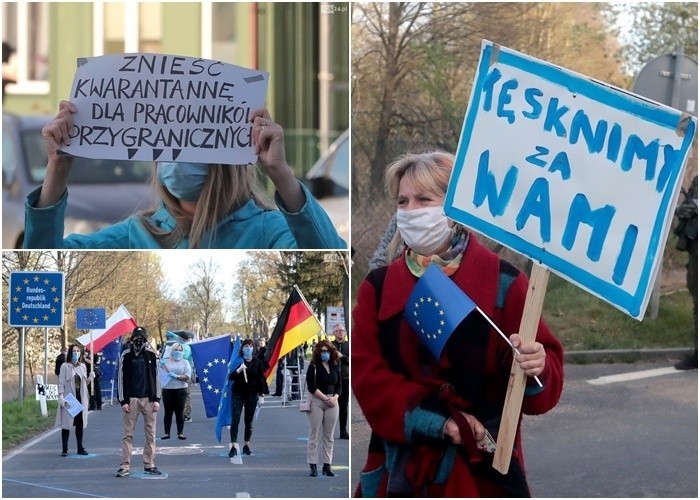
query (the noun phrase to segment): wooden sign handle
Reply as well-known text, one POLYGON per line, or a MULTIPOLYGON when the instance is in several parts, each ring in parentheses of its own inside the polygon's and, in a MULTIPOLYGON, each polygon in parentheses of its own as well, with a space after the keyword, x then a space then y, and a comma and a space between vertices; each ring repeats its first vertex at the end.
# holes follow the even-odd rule
MULTIPOLYGON (((512 366, 498 436, 496 449, 492 467, 504 475, 508 472, 520 414, 526 381, 526 375, 514 359, 512 366)), ((534 263, 532 270, 519 331, 523 344, 535 341, 549 276, 549 270, 534 263)))

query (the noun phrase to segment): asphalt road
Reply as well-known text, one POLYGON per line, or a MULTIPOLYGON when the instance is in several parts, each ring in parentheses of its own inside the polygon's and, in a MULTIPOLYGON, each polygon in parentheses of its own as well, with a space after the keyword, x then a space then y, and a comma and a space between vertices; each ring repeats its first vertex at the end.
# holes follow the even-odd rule
MULTIPOLYGON (((565 369, 565 390, 557 407, 545 415, 524 417, 522 430, 525 459, 532 495, 538 497, 698 497, 698 371, 665 370, 673 365, 669 362, 623 364, 567 365, 565 369), (617 379, 607 380, 599 377, 661 369, 665 374, 626 381, 617 379)), ((357 403, 353 398, 352 413, 352 492, 356 486, 364 461, 370 432, 357 403)))
MULTIPOLYGON (((253 427, 252 455, 243 457, 243 465, 232 465, 228 457, 228 435, 218 444, 214 435, 214 419, 206 419, 199 391, 193 390, 193 422, 185 424, 186 441, 176 439, 174 421, 170 440, 164 441, 159 439, 163 432, 162 410, 158 418, 156 466, 164 472, 163 476, 143 476, 141 450, 144 441, 142 420, 139 419, 134 438, 134 454, 131 465, 131 475, 124 478, 114 477, 120 462, 120 451, 122 412, 117 402, 113 407, 105 404, 102 411, 91 412, 83 444, 90 454, 86 457, 76 455, 75 436, 71 433, 68 457, 60 457, 61 441, 59 428, 48 432, 26 446, 3 456, 2 473, 2 497, 144 497, 197 497, 202 498, 225 497, 329 497, 349 497, 349 441, 336 439, 334 449, 334 469, 337 477, 320 476, 309 478, 306 457, 308 430, 306 415, 299 412, 297 406, 282 407, 280 398, 268 397, 253 427)), ((244 433, 241 421, 239 437, 244 433)))

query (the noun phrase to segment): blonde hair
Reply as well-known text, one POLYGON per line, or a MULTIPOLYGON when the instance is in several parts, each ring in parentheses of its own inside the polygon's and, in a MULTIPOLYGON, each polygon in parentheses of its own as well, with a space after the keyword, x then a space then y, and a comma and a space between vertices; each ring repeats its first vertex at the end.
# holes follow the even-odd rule
POLYGON ((173 230, 167 231, 158 227, 149 219, 155 212, 156 208, 139 213, 140 220, 151 235, 164 248, 173 248, 184 238, 188 238, 189 248, 208 247, 216 237, 216 225, 224 218, 247 203, 251 199, 264 210, 275 210, 275 205, 259 184, 257 177, 257 171, 254 165, 237 165, 209 164, 208 173, 193 216, 189 214, 180 206, 179 200, 168 191, 158 180, 154 170, 152 181, 153 188, 176 223, 173 230), (210 231, 208 241, 203 241, 205 234, 210 231))
MULTIPOLYGON (((406 176, 412 181, 419 190, 439 196, 444 197, 446 192, 455 161, 454 155, 438 150, 424 153, 407 154, 400 157, 387 167, 385 175, 385 184, 387 193, 392 200, 397 201, 401 180, 406 176)), ((388 246, 387 255, 387 263, 394 259, 403 242, 399 231, 397 230, 388 246)))

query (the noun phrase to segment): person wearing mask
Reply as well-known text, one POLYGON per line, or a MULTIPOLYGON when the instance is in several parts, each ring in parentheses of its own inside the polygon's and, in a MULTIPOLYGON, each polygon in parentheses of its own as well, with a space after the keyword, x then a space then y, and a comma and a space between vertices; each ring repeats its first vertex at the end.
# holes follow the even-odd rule
MULTIPOLYGON (((258 348, 256 353, 256 357, 263 363, 263 368, 266 372, 269 367, 268 363, 265 361, 266 347, 266 340, 262 338, 258 340, 258 348)), ((266 379, 264 385, 263 395, 270 395, 268 383, 266 379)))
POLYGON ((340 324, 336 324, 333 329, 334 340, 331 342, 338 352, 340 366, 342 385, 342 391, 340 395, 338 403, 339 409, 339 439, 349 439, 348 428, 348 410, 350 389, 349 386, 349 342, 346 341, 346 331, 344 325, 340 324))
MULTIPOLYGON (((189 345, 189 337, 181 336, 180 345, 182 346, 183 358, 190 366, 190 371, 191 375, 194 374, 194 364, 192 356, 191 348, 189 345)), ((185 422, 192 422, 191 413, 192 409, 191 404, 191 388, 188 382, 186 389, 186 395, 183 413, 185 422)), ((197 381, 190 375, 190 380, 194 382, 197 381)))
POLYGON ((60 352, 57 356, 55 360, 55 375, 58 377, 60 374, 61 367, 66 361, 67 347, 62 347, 62 348, 60 352))
POLYGON ((55 423, 55 427, 61 427, 62 449, 61 456, 65 457, 68 453, 68 444, 71 427, 75 428, 78 455, 89 455, 83 445, 83 432, 88 423, 88 394, 87 383, 93 379, 93 374, 88 375, 86 366, 82 361, 82 356, 79 346, 72 344, 66 350, 66 361, 62 364, 59 372, 58 391, 58 408, 55 423), (68 411, 69 406, 65 399, 70 394, 82 405, 82 410, 73 417, 68 411))
POLYGON ((241 415, 244 411, 244 445, 242 451, 243 455, 251 455, 250 441, 253 429, 252 424, 256 406, 264 402, 264 387, 265 381, 263 363, 259 358, 253 356, 253 339, 246 339, 242 341, 240 354, 244 361, 233 371, 229 374, 228 379, 233 381, 231 392, 231 422, 230 432, 231 446, 228 456, 233 457, 237 455, 238 437, 238 431, 241 415))
POLYGON ((170 439, 170 432, 173 414, 175 415, 178 439, 184 440, 186 438, 184 434, 184 409, 187 392, 188 383, 191 377, 191 370, 189 362, 183 359, 183 347, 178 343, 171 345, 169 352, 169 357, 162 363, 161 368, 168 373, 169 380, 166 384, 162 386, 162 399, 164 407, 164 435, 160 438, 163 440, 170 439))
POLYGON ((265 358, 266 350, 266 340, 262 338, 258 340, 258 347, 256 355, 260 360, 264 362, 265 358))
POLYGON ((286 161, 283 129, 271 119, 266 108, 251 111, 252 139, 261 167, 276 187, 275 206, 257 182, 257 171, 254 165, 234 165, 176 162, 156 162, 152 183, 160 199, 153 209, 133 215, 122 221, 91 234, 71 234, 64 239, 64 218, 68 195, 67 186, 73 157, 59 152, 62 147, 70 143, 69 131, 73 128, 73 115, 78 109, 70 101, 61 101, 58 114, 42 131, 48 162, 43 184, 28 195, 25 205, 25 225, 24 248, 124 249, 179 248, 243 248, 248 249, 345 248, 346 244, 338 234, 326 212, 294 175, 286 161))
POLYGON ((675 368, 681 370, 697 369, 698 365, 698 176, 695 175, 687 192, 685 192, 684 200, 676 209, 676 214, 679 222, 674 231, 678 237, 677 250, 688 252, 688 258, 686 278, 686 283, 693 302, 693 320, 694 329, 693 333, 694 351, 681 360, 674 364, 675 368))
POLYGON ((157 414, 160 408, 161 386, 157 376, 158 362, 157 354, 153 350, 147 340, 147 331, 142 327, 135 327, 132 333, 130 341, 121 354, 118 376, 118 397, 123 413, 123 432, 121 450, 121 464, 116 476, 123 477, 130 475, 130 466, 133 443, 133 435, 139 414, 143 415, 145 440, 143 452, 144 471, 149 474, 158 475, 163 474, 155 465, 155 437, 157 414))
POLYGON ((278 397, 286 397, 286 394, 284 394, 284 388, 285 366, 286 355, 278 360, 276 370, 275 382, 275 386, 276 390, 273 396, 278 397))
POLYGON ((323 461, 322 474, 332 477, 336 475, 331 468, 333 456, 334 430, 338 420, 338 400, 342 390, 342 382, 338 359, 338 352, 331 342, 327 340, 321 340, 316 345, 312 354, 312 358, 306 373, 306 384, 311 397, 310 411, 306 413, 309 424, 309 436, 307 448, 307 463, 309 464, 311 477, 317 476, 317 466, 319 459, 323 461))
POLYGON ((464 227, 445 218, 442 208, 455 157, 439 151, 401 156, 386 169, 387 194, 396 202, 397 232, 385 255, 399 257, 387 259, 388 264, 371 271, 360 285, 353 314, 353 393, 373 433, 356 495, 361 496, 496 497, 529 496, 518 424, 512 458, 506 476, 492 470, 493 457, 486 443, 488 431, 496 441, 513 359, 528 377, 521 413, 540 414, 551 410, 559 400, 563 385, 563 348, 541 319, 533 342, 523 343, 518 332, 529 282, 524 274, 479 243, 464 227), (437 360, 404 318, 407 302, 419 278, 434 263, 505 332, 520 354, 515 353, 479 314, 468 316, 450 336, 437 360), (543 388, 534 382, 535 375, 542 381, 543 388))
POLYGON ((94 372, 94 378, 90 387, 89 410, 102 410, 102 406, 101 387, 100 383, 101 377, 101 371, 100 364, 101 358, 99 353, 95 354, 94 359, 95 365, 92 369, 93 357, 89 348, 85 348, 85 361, 88 372, 90 373, 94 372))

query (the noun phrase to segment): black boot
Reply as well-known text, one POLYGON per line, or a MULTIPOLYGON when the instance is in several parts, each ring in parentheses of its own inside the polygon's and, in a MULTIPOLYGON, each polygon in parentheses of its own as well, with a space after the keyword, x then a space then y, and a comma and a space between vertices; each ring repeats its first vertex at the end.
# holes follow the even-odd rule
POLYGON ((334 477, 336 475, 332 472, 331 468, 331 464, 327 463, 324 463, 322 470, 322 474, 330 477, 334 477))
POLYGON ((310 468, 310 472, 309 476, 313 477, 317 477, 317 465, 315 464, 309 464, 310 468))
POLYGON ((69 435, 70 431, 66 429, 62 429, 61 433, 62 441, 62 452, 61 456, 66 457, 68 453, 68 443, 69 435))

